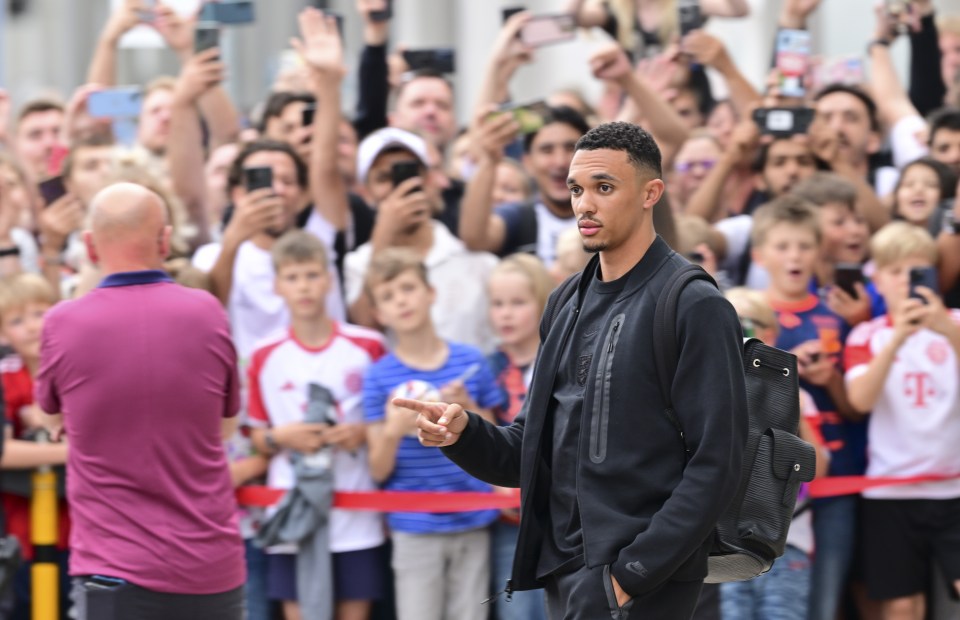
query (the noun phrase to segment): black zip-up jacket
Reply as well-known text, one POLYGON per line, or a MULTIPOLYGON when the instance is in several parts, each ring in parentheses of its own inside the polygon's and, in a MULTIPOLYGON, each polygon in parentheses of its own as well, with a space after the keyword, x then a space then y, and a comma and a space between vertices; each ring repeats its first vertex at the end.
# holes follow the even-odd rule
MULTIPOLYGON (((680 435, 665 411, 652 351, 653 319, 658 295, 669 276, 686 262, 658 236, 614 301, 598 340, 584 390, 576 483, 586 567, 608 566, 624 590, 633 597, 643 596, 669 580, 696 581, 706 577, 708 555, 716 522, 738 488, 743 446, 748 431, 740 325, 734 309, 709 282, 694 281, 683 290, 678 306, 679 360, 671 396, 690 451, 687 465, 680 435)), ((536 567, 545 536, 543 515, 548 510, 551 479, 550 463, 541 456, 542 443, 553 439, 544 427, 560 358, 576 322, 581 301, 600 261, 595 256, 584 271, 576 294, 562 308, 546 334, 541 324, 542 343, 524 408, 513 425, 500 428, 471 413, 468 425, 457 444, 443 449, 445 454, 470 474, 495 485, 521 488, 521 524, 509 590, 537 589, 536 567)))

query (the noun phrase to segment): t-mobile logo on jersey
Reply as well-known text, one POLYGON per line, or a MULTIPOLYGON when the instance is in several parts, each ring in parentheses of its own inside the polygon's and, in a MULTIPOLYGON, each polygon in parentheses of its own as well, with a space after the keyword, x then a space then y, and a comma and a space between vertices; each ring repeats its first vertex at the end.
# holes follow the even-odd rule
POLYGON ((905 395, 913 400, 912 406, 921 408, 925 408, 928 403, 928 399, 936 396, 936 390, 933 384, 931 376, 927 373, 923 372, 911 372, 905 374, 905 387, 904 391, 905 395))

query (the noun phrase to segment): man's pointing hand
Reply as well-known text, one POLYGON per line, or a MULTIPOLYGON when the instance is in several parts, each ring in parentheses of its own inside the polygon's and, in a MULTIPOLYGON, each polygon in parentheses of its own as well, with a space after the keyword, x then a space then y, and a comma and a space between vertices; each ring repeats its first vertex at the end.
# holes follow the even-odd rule
POLYGON ((452 445, 458 441, 468 422, 468 415, 460 405, 395 398, 392 402, 395 406, 417 412, 418 437, 422 445, 430 447, 443 447, 452 445))

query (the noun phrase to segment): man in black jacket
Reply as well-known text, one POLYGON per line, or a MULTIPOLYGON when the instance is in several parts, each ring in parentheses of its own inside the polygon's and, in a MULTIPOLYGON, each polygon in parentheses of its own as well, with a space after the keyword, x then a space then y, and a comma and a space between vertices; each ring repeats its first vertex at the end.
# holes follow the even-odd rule
POLYGON ((590 131, 578 142, 568 181, 584 247, 597 254, 585 269, 576 290, 549 325, 541 325, 542 345, 523 412, 512 426, 497 427, 455 405, 399 400, 394 403, 418 412, 419 438, 424 445, 442 447, 446 455, 468 472, 494 485, 522 488, 521 527, 509 591, 545 587, 550 618, 593 620, 600 617, 676 620, 691 617, 705 576, 714 525, 738 487, 747 413, 739 322, 733 309, 711 284, 693 281, 680 296, 677 321, 680 356, 671 395, 689 450, 687 454, 659 390, 652 348, 654 308, 663 284, 685 261, 655 234, 651 211, 663 192, 659 149, 648 132, 627 123, 609 123, 590 131))

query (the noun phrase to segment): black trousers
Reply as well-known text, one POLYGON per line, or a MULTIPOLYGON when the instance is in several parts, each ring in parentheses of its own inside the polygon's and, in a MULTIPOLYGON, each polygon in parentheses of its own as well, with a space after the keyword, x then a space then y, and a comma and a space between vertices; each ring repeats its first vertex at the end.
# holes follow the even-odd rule
POLYGON ((226 592, 206 595, 160 593, 129 583, 106 586, 83 577, 74 578, 73 597, 79 620, 243 620, 245 608, 244 586, 226 592))
POLYGON ((550 620, 604 620, 608 618, 615 620, 688 620, 693 617, 702 585, 700 581, 687 582, 669 581, 647 595, 631 600, 622 608, 617 605, 608 566, 591 568, 582 567, 564 574, 548 576, 545 584, 547 615, 550 620))

